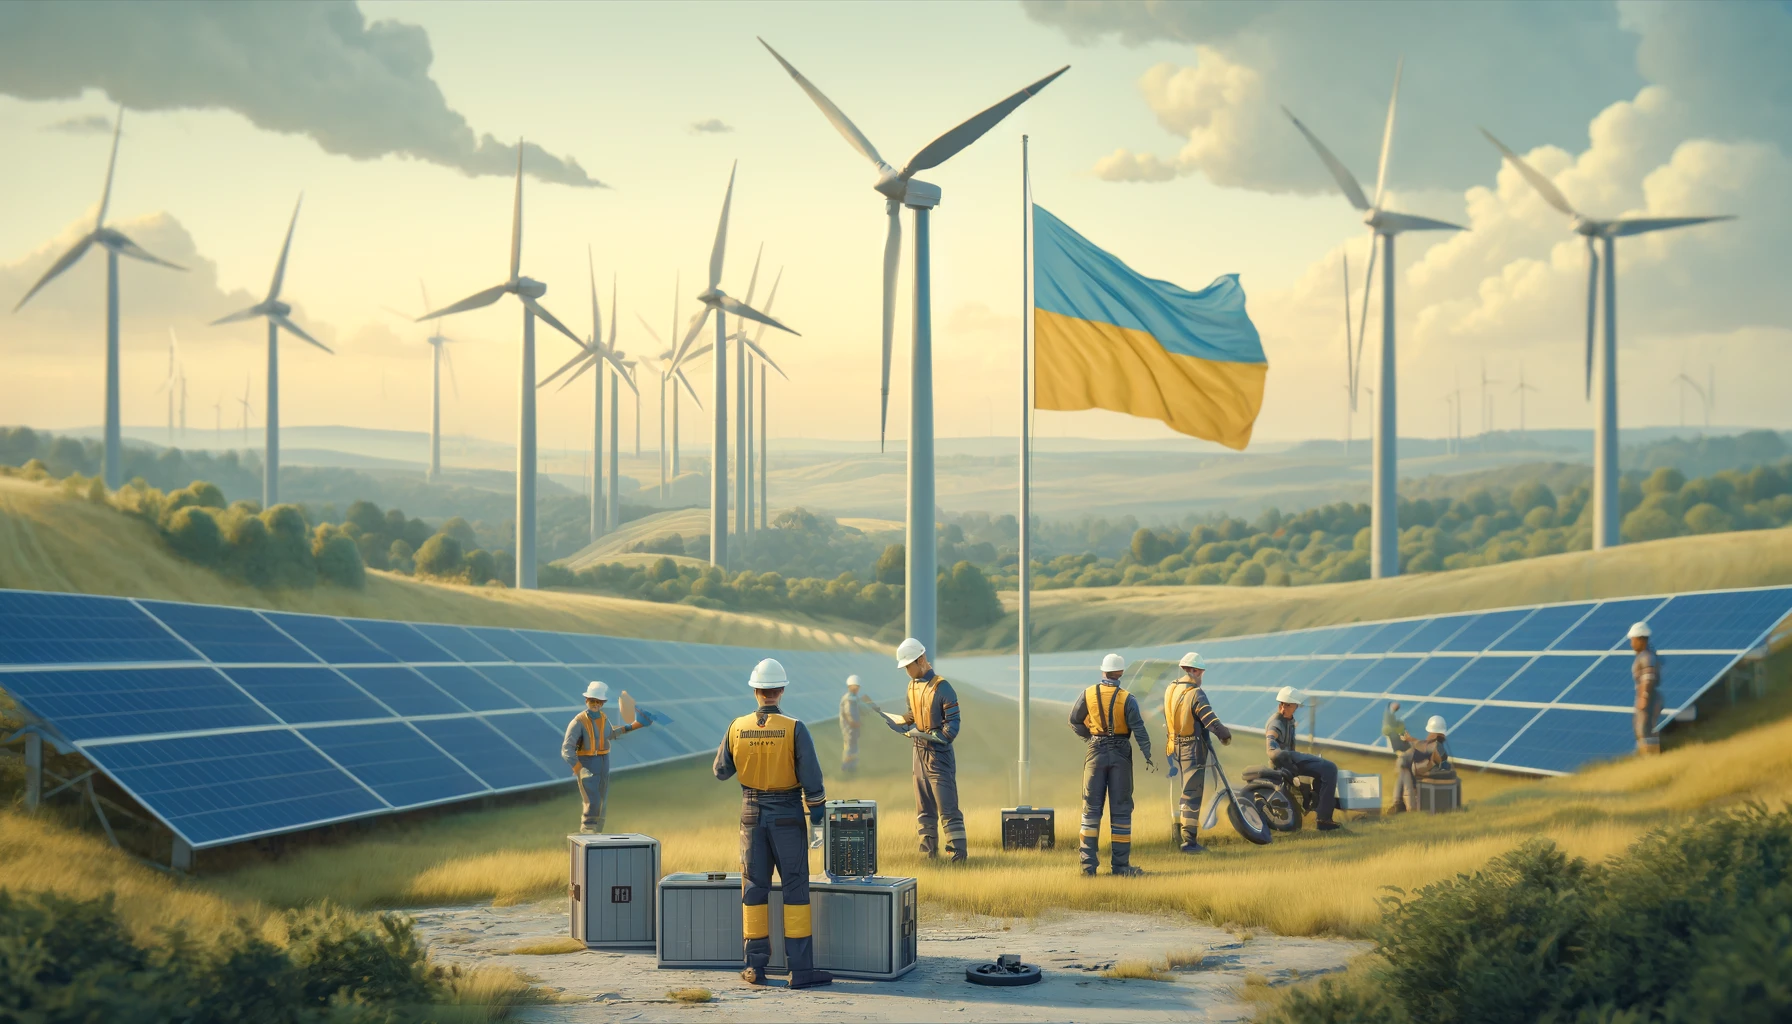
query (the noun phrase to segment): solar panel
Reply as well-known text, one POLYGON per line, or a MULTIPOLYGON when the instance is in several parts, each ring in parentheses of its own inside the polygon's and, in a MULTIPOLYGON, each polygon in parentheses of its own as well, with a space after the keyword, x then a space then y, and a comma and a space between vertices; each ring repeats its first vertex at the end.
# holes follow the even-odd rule
MULTIPOLYGON (((1283 633, 1120 649, 1129 660, 1174 658, 1189 647, 1202 651, 1209 667, 1203 682, 1217 713, 1230 726, 1255 730, 1269 717, 1277 688, 1286 685, 1306 690, 1316 707, 1322 742, 1385 751, 1380 714, 1390 700, 1401 701, 1400 715, 1415 729, 1433 714, 1445 718, 1456 760, 1538 773, 1559 773, 1633 749, 1634 687, 1626 633, 1633 622, 1648 621, 1662 668, 1663 721, 1690 706, 1731 668, 1740 656, 1762 644, 1792 611, 1792 586, 1540 605, 1307 629, 1283 633)), ((1094 679, 1101 650, 1036 656, 1030 671, 1034 696, 1068 702, 1094 679)), ((940 659, 946 676, 1012 695, 1019 673, 1012 655, 940 659)))
POLYGON ((564 730, 592 678, 629 690, 656 725, 618 738, 612 749, 612 771, 711 753, 730 720, 753 704, 744 682, 752 665, 767 654, 783 659, 793 679, 785 711, 811 721, 833 718, 845 674, 861 673, 870 688, 900 685, 885 656, 860 653, 783 652, 523 630, 368 620, 116 598, 0 590, 0 684, 33 724, 84 754, 194 848, 494 793, 572 783, 560 753, 564 730))

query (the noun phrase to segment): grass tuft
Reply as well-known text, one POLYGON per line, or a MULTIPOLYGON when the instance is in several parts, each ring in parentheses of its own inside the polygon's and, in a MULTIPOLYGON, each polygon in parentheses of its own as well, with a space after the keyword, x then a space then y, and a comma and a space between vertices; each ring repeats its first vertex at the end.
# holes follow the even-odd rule
POLYGON ((1101 977, 1118 980, 1142 980, 1158 982, 1172 982, 1176 979, 1169 971, 1146 959, 1129 959, 1119 961, 1110 968, 1101 972, 1101 977))
POLYGON ((667 998, 681 1003, 692 1004, 710 1003, 715 997, 709 989, 688 987, 670 990, 666 994, 667 998))
POLYGON ((522 943, 501 951, 510 955, 554 955, 584 952, 587 948, 584 941, 569 937, 555 938, 522 943))
POLYGON ((1172 952, 1166 954, 1166 965, 1170 970, 1185 969, 1200 969, 1207 955, 1207 950, 1203 948, 1192 948, 1172 952))

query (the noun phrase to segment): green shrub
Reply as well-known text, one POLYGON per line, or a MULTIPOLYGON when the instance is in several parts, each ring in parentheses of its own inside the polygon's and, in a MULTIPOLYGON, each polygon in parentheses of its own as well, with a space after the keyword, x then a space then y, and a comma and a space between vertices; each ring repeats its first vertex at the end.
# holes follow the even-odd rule
POLYGON ((459 574, 463 566, 463 550, 459 541, 447 534, 436 534, 426 540, 416 552, 414 560, 416 572, 439 577, 447 577, 459 574))
POLYGON ((189 505, 178 510, 170 517, 164 532, 170 547, 182 557, 205 567, 216 567, 224 560, 226 540, 210 508, 189 505))
POLYGON ((352 539, 331 524, 322 524, 315 530, 312 549, 318 577, 331 584, 356 589, 365 585, 365 567, 358 548, 352 539))

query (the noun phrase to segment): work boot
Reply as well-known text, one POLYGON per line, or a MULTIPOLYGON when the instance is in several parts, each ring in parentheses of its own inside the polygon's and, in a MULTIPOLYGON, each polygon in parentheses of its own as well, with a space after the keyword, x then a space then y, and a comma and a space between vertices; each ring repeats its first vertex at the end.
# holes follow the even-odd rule
POLYGON ((750 965, 741 972, 742 979, 750 985, 764 985, 766 981, 766 975, 762 968, 750 965))
POLYGON ((1080 874, 1085 877, 1094 877, 1097 873, 1096 868, 1089 866, 1080 867, 1080 874))
POLYGON ((793 989, 803 989, 820 986, 830 985, 835 980, 831 973, 819 970, 796 970, 791 972, 788 988, 793 989))
POLYGON ((1128 864, 1114 866, 1110 871, 1114 876, 1121 877, 1135 877, 1142 876, 1146 873, 1141 869, 1135 866, 1128 864))
POLYGON ((1340 830, 1344 827, 1339 823, 1335 821, 1321 821, 1316 824, 1319 831, 1327 831, 1340 830))
POLYGON ((1180 845, 1180 852, 1187 854, 1199 854, 1207 852, 1206 847, 1192 839, 1180 845))

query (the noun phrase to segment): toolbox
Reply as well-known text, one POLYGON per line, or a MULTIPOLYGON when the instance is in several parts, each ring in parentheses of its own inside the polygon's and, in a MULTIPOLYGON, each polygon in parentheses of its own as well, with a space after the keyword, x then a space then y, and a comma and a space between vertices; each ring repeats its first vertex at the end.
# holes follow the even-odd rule
POLYGON ((1001 826, 1002 846, 1004 850, 1025 849, 1055 849, 1055 811, 1051 808, 1039 808, 1028 806, 1001 809, 1001 826))
POLYGON ((1366 816, 1379 816, 1382 808, 1381 780, 1379 775, 1359 774, 1339 769, 1337 783, 1337 806, 1343 810, 1366 816))
MULTIPOLYGON (((914 878, 871 876, 810 882, 815 967, 847 979, 893 980, 915 969, 918 955, 917 886, 914 878)), ((662 968, 714 968, 737 969, 744 967, 740 874, 736 872, 672 873, 660 880, 656 905, 658 922, 657 965, 662 968)), ((783 909, 781 887, 773 885, 769 897, 771 972, 785 972, 787 965, 783 939, 783 909)))
POLYGON ((875 801, 846 800, 826 801, 823 826, 824 872, 831 878, 871 876, 877 874, 877 810, 875 801))
POLYGON ((1442 813, 1460 809, 1462 804, 1460 778, 1439 780, 1417 779, 1417 786, 1420 805, 1419 809, 1428 813, 1442 813))
POLYGON ((660 848, 658 840, 642 834, 577 834, 568 836, 571 857, 569 894, 572 937, 584 942, 588 948, 638 948, 655 946, 656 931, 653 896, 660 869, 660 848))

